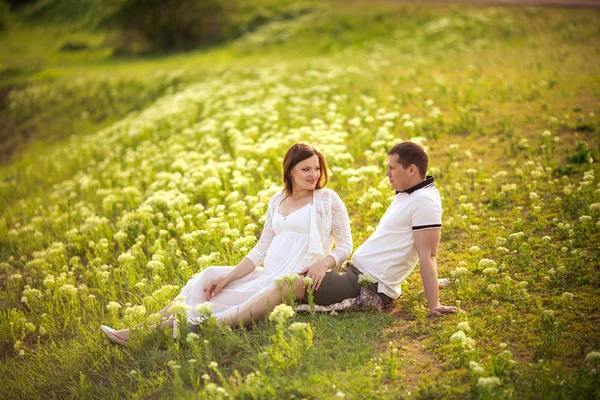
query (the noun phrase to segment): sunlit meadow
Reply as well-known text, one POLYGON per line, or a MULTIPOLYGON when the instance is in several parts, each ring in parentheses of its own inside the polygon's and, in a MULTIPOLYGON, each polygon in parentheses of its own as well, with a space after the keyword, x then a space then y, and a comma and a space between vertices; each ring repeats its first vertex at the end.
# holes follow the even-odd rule
POLYGON ((0 342, 0 398, 70 397, 77 398, 201 397, 206 398, 597 398, 600 394, 600 252, 600 140, 600 35, 597 10, 426 7, 386 4, 365 7, 358 2, 342 12, 320 7, 296 20, 274 22, 219 49, 167 59, 84 66, 56 72, 57 78, 34 80, 7 96, 1 118, 18 129, 35 124, 40 139, 23 148, 0 170, 0 342), (187 280, 209 265, 235 265, 258 240, 269 198, 282 188, 280 174, 283 154, 292 143, 303 140, 321 148, 331 171, 329 186, 338 192, 349 210, 355 247, 368 238, 394 195, 385 176, 387 150, 395 143, 412 138, 427 147, 444 207, 442 242, 437 256, 440 274, 454 283, 440 294, 443 304, 458 305, 463 313, 429 318, 418 270, 403 285, 403 293, 393 310, 323 314, 297 313, 285 306, 275 309, 269 318, 250 327, 220 328, 210 319, 194 334, 184 326, 177 340, 167 331, 149 332, 143 328, 128 349, 111 344, 98 330, 102 323, 119 328, 156 322, 156 312, 174 298, 187 280), (51 121, 54 114, 63 121, 60 136, 51 121))

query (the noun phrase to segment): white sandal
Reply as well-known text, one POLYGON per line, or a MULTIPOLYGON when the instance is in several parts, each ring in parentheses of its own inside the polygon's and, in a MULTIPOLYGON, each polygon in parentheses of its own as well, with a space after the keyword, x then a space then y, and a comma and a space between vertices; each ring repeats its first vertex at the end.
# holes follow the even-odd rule
POLYGON ((129 341, 122 338, 117 335, 115 330, 107 326, 102 326, 100 327, 104 334, 105 332, 106 336, 108 336, 109 339, 115 343, 125 346, 129 346, 129 341))

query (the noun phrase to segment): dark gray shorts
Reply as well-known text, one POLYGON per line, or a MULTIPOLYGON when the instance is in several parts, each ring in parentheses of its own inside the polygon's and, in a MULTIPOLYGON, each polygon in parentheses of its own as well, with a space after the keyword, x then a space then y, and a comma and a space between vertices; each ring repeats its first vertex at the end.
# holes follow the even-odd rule
MULTIPOLYGON (((358 277, 362 274, 351 262, 347 262, 339 272, 335 271, 327 272, 318 290, 314 292, 314 304, 319 305, 326 306, 340 302, 346 299, 359 297, 361 287, 358 283, 358 277)), ((390 306, 394 300, 388 296, 377 291, 378 282, 369 285, 368 289, 377 294, 382 300, 384 307, 390 306)), ((306 293, 302 302, 307 303, 308 296, 306 293)))

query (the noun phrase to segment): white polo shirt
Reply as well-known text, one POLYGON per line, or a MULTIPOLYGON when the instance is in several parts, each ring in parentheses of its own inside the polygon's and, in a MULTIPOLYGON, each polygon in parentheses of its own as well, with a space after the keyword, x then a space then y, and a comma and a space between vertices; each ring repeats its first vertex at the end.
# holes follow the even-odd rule
POLYGON ((440 195, 434 184, 434 177, 428 176, 426 180, 402 192, 397 193, 392 203, 386 211, 372 235, 357 249, 352 258, 351 262, 357 269, 378 281, 378 291, 394 299, 398 298, 401 293, 401 284, 414 269, 418 261, 418 254, 414 244, 414 231, 420 230, 441 228, 442 207, 440 195))

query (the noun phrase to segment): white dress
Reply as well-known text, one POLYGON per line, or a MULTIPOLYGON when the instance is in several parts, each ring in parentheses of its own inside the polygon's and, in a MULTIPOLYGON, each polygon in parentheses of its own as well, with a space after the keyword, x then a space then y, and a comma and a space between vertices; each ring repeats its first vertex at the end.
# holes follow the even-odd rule
MULTIPOLYGON (((275 235, 272 240, 266 254, 264 261, 264 268, 257 267, 254 271, 243 277, 230 283, 209 301, 212 305, 212 313, 218 320, 236 314, 248 306, 255 300, 275 287, 274 281, 289 273, 297 273, 306 267, 301 262, 308 252, 309 242, 309 235, 312 203, 284 217, 278 211, 273 214, 271 225, 275 235)), ((179 295, 186 297, 182 302, 192 308, 188 312, 188 322, 195 324, 201 322, 200 316, 195 312, 195 308, 206 301, 206 294, 205 289, 211 281, 230 272, 235 267, 225 267, 211 266, 189 280, 179 295)))

